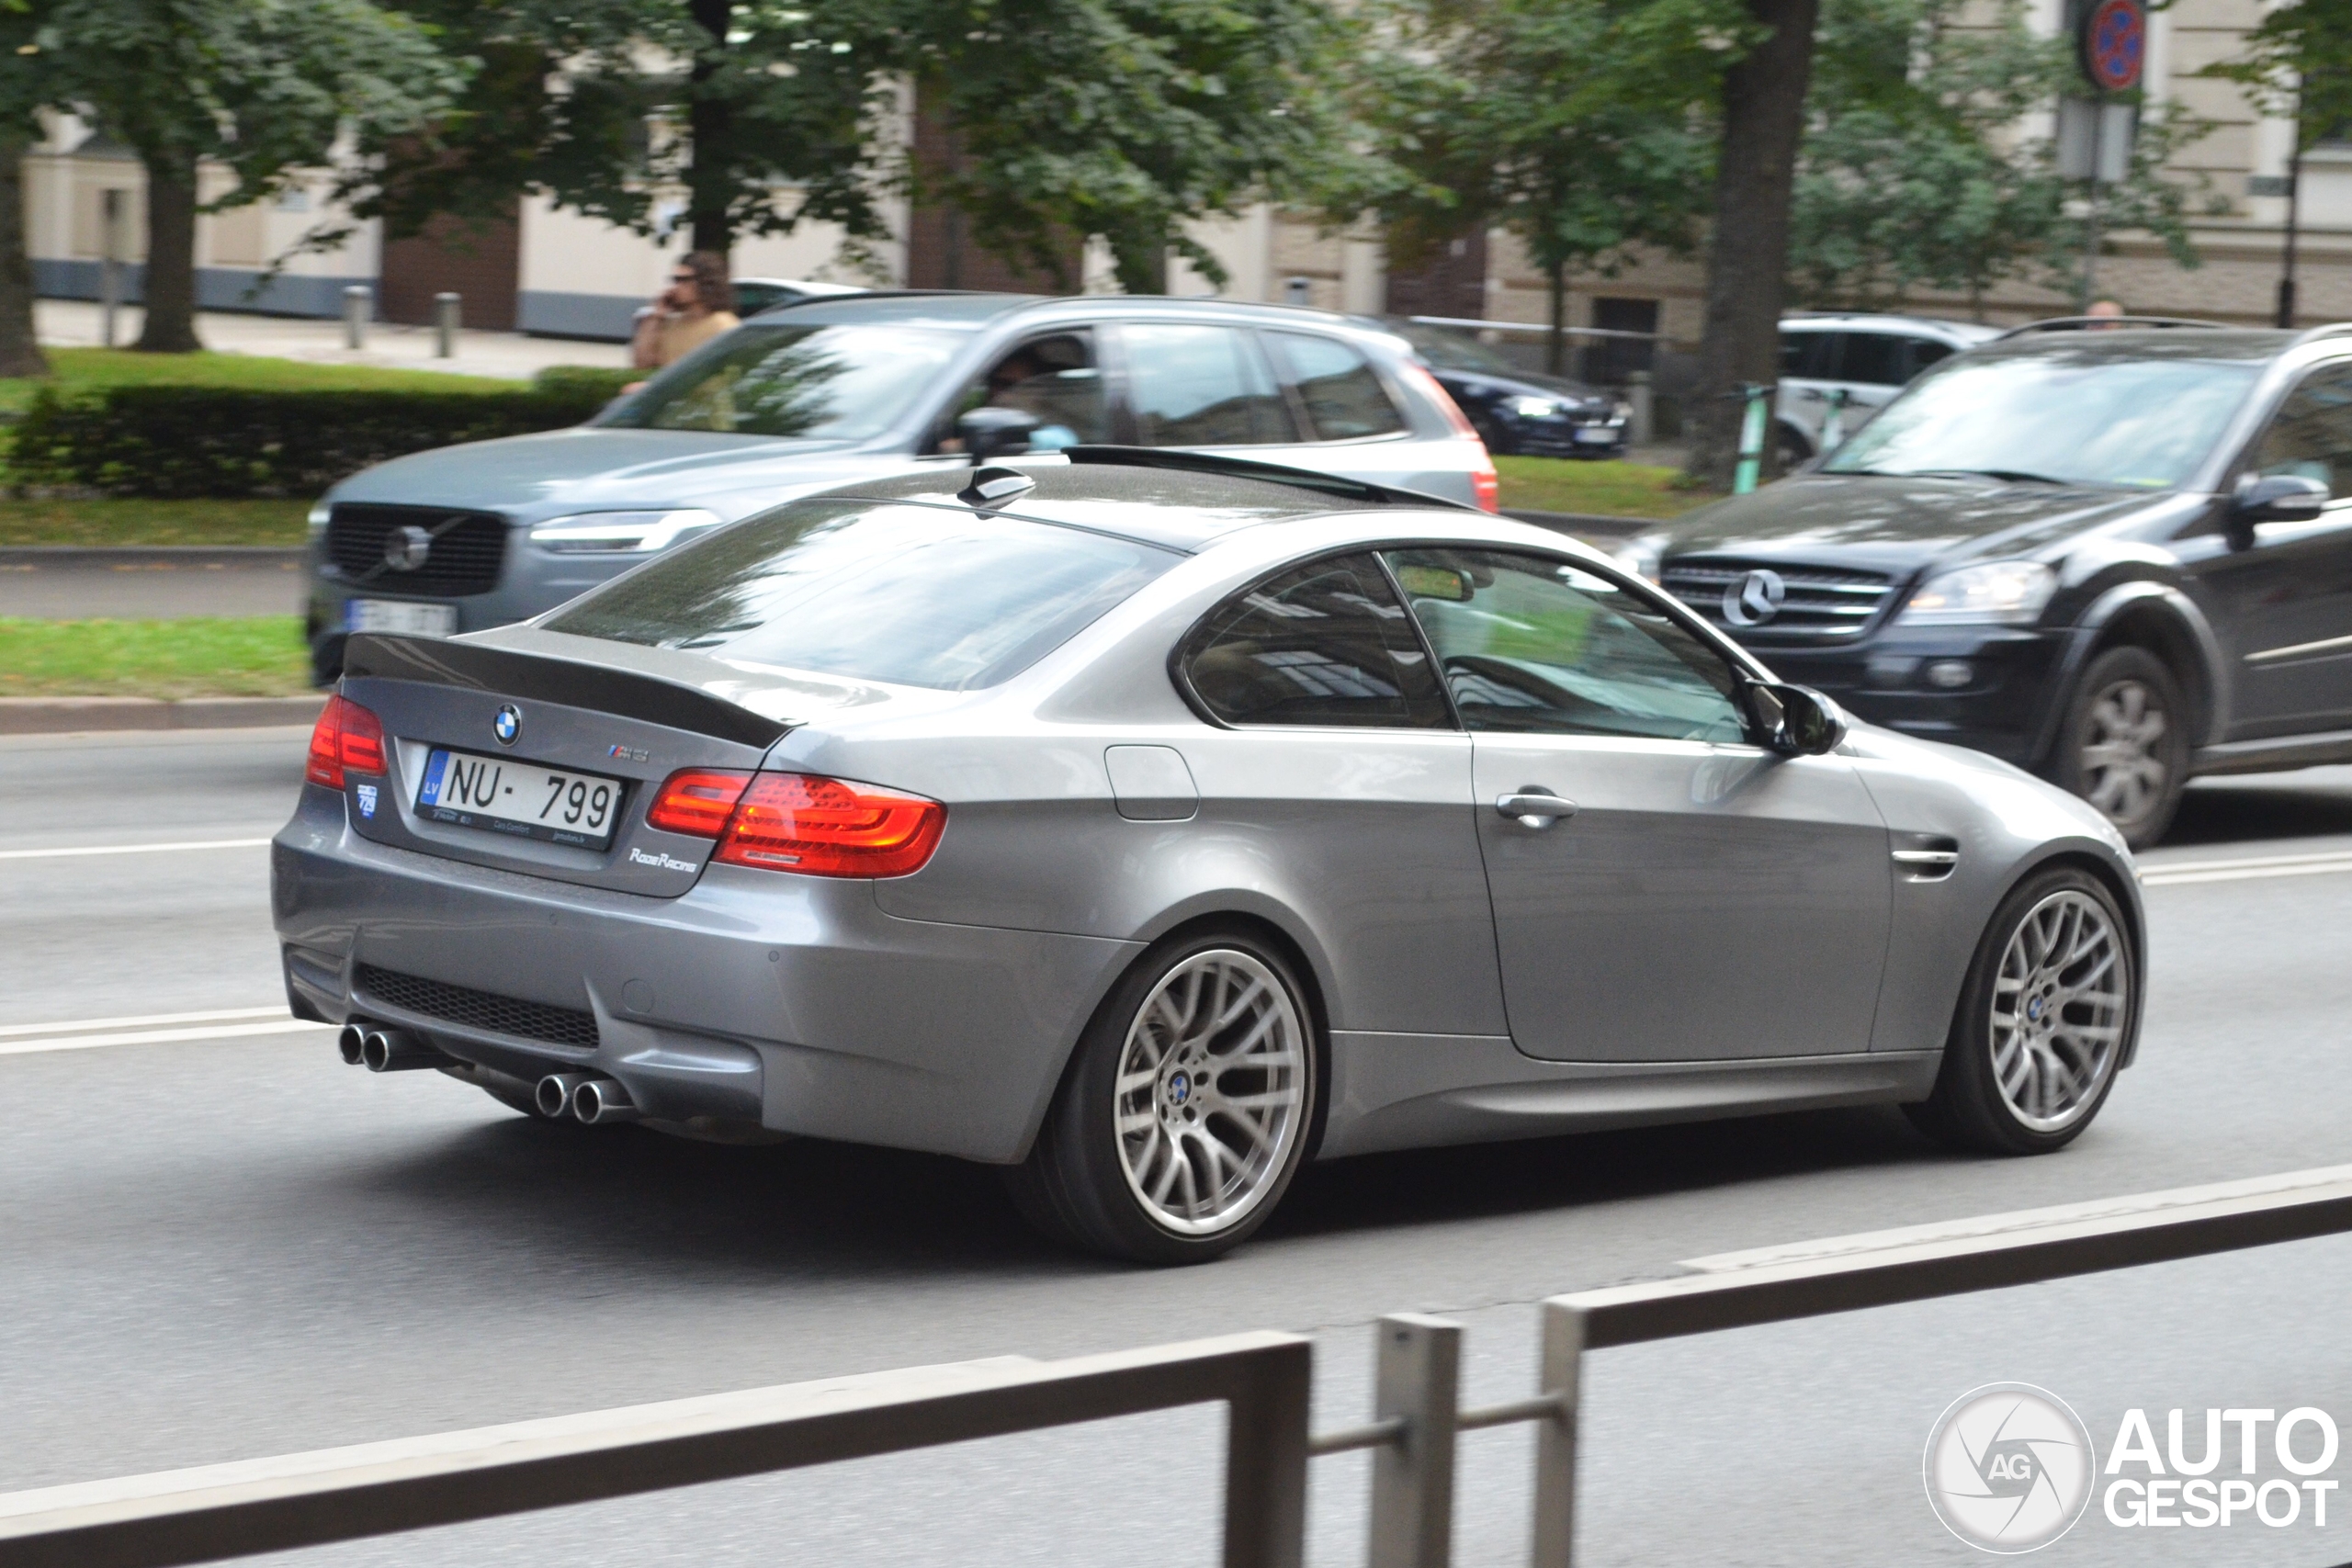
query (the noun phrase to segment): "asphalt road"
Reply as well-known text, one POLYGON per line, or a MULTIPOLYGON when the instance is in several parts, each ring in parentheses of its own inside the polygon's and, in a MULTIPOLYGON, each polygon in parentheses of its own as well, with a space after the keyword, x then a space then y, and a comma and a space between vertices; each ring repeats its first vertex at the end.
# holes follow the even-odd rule
MULTIPOLYGON (((917 1156, 810 1144, 745 1149, 530 1122, 434 1074, 369 1077, 341 1066, 324 1032, 248 1033, 279 1003, 261 849, 300 777, 299 731, 0 739, 0 990, 13 1005, 0 1052, 0 1490, 34 1486, 880 1368, 1011 1353, 1049 1357, 1263 1326, 1314 1333, 1324 1423, 1363 1418, 1370 1321, 1386 1310, 1440 1311, 1469 1324, 1468 1397, 1529 1393, 1538 1300, 1736 1248, 2352 1161, 2352 870, 2151 887, 2154 980, 2143 1053, 2092 1133, 2058 1157, 1983 1162, 1939 1154, 1890 1111, 1830 1112, 1337 1162, 1310 1169, 1263 1237, 1215 1267, 1154 1273, 1061 1256, 1024 1235, 986 1170, 917 1156), (30 1026, 244 1009, 257 1018, 82 1030, 210 1036, 51 1051, 30 1026), (48 852, 151 843, 223 845, 115 855, 48 852)), ((2070 1399, 2105 1452, 2125 1407, 2220 1406, 2322 1406, 2352 1422, 2352 1241, 2330 1240, 1990 1295, 1597 1354, 1588 1372, 1585 1562, 1871 1563, 1976 1561, 1927 1510, 1919 1450, 1942 1406, 1983 1382, 2031 1381, 2070 1399)), ((298 1555, 333 1563, 1205 1563, 1214 1561, 1217 1417, 1198 1410, 298 1555)), ((2199 785, 2160 864, 2352 850, 2352 769, 2199 785)), ((2326 1564, 2352 1560, 2351 1498, 2320 1528, 2125 1532, 2092 1515, 2042 1562, 2326 1564)), ((1528 1442, 1521 1429, 1464 1438, 1457 1562, 1522 1561, 1528 1442)), ((1317 1461, 1312 1558, 1362 1562, 1363 1460, 1317 1461)))

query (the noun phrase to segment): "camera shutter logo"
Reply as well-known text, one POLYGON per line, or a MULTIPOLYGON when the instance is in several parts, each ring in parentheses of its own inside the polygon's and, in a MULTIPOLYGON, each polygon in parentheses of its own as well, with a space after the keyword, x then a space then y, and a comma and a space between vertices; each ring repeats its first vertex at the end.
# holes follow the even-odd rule
POLYGON ((1995 1383, 1970 1391, 1946 1409, 1931 1429, 1922 1465, 1929 1502, 1940 1521, 1963 1541, 1992 1553, 2017 1554, 2044 1547, 2066 1533, 2086 1511, 2096 1480, 2096 1456, 2087 1429, 2073 1410, 2055 1395, 2028 1383, 1995 1383))
POLYGON ((1779 573, 1763 568, 1750 571, 1725 590, 1723 604, 1724 617, 1733 625, 1742 626, 1760 626, 1774 618, 1785 602, 1788 587, 1779 573))

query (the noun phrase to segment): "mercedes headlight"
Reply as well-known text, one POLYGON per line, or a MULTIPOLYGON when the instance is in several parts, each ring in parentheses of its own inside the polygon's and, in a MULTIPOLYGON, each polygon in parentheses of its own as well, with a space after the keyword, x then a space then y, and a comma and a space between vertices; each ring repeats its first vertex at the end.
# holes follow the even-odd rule
POLYGON ((1558 411, 1559 406, 1555 400, 1534 396, 1521 396, 1510 400, 1509 405, 1513 413, 1523 418, 1536 419, 1551 417, 1558 411))
POLYGON ((1643 534, 1621 542, 1611 551, 1611 558, 1625 570, 1653 583, 1659 582, 1663 550, 1667 536, 1661 534, 1643 534))
POLYGON ((534 525, 528 533, 533 543, 555 554, 648 554, 665 549, 682 538, 719 525, 723 520, 714 513, 701 509, 594 513, 560 517, 534 525))
POLYGON ((2057 575, 2049 566, 2029 561, 2002 561, 1969 566, 1932 579, 1914 593, 1897 619, 1905 626, 1966 623, 2027 625, 2037 620, 2057 587, 2057 575))

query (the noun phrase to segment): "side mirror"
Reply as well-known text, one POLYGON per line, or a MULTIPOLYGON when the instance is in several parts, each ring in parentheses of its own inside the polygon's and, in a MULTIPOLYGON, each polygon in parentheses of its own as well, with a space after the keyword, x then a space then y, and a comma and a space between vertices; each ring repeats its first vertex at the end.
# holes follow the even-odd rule
POLYGON ((1040 427, 1040 421, 1031 413, 1012 408, 986 406, 966 412, 956 420, 956 430, 976 465, 994 457, 1028 452, 1033 435, 1040 427))
POLYGON ((2319 480, 2300 475, 2248 475, 2241 479, 2228 509, 2227 526, 2233 541, 2242 546, 2251 543, 2253 527, 2264 522, 2309 522, 2319 517, 2330 497, 2327 485, 2319 480))
POLYGON ((1848 722, 1840 707, 1826 694, 1810 687, 1780 682, 1757 682, 1748 689, 1756 721, 1770 749, 1787 755, 1820 755, 1831 752, 1847 738, 1848 722))

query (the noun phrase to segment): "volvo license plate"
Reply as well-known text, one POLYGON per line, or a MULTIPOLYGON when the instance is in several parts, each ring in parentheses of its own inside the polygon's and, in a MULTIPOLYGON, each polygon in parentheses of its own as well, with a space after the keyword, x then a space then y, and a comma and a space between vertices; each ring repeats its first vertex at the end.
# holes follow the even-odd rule
POLYGON ((625 788, 621 780, 552 769, 515 760, 435 748, 430 753, 415 800, 415 813, 422 820, 596 850, 609 848, 625 788))
POLYGON ((457 608, 445 604, 353 599, 345 604, 345 629, 350 632, 447 637, 457 631, 457 608))

